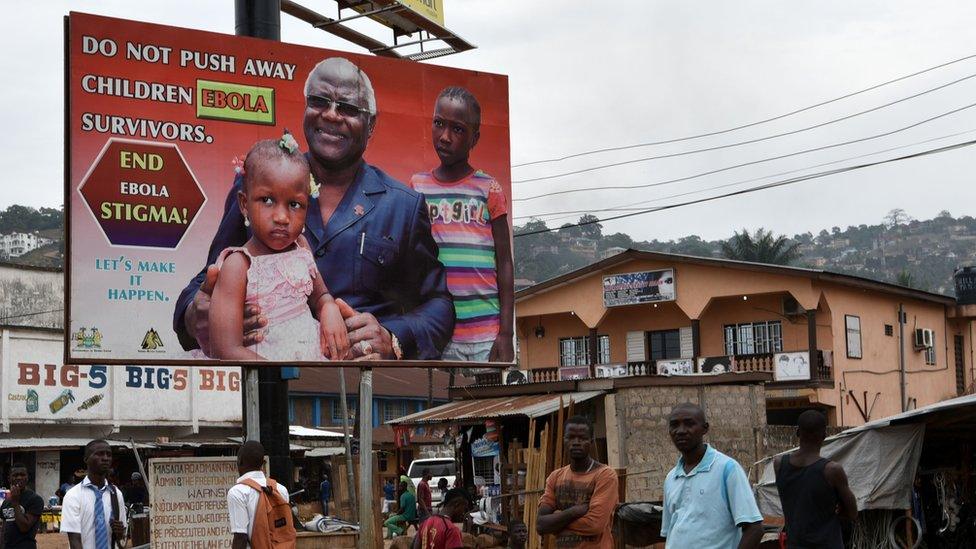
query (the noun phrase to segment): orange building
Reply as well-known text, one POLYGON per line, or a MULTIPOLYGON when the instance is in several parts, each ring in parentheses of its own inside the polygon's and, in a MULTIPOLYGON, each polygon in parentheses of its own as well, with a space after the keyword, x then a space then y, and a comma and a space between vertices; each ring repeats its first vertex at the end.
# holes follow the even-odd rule
POLYGON ((793 424, 799 412, 813 407, 824 411, 834 426, 855 426, 874 419, 957 396, 973 386, 973 353, 972 322, 976 317, 976 305, 958 306, 954 298, 890 284, 818 270, 629 250, 589 266, 520 291, 516 295, 518 361, 530 381, 626 375, 696 375, 729 371, 762 371, 774 375, 766 390, 767 421, 771 424, 793 424))

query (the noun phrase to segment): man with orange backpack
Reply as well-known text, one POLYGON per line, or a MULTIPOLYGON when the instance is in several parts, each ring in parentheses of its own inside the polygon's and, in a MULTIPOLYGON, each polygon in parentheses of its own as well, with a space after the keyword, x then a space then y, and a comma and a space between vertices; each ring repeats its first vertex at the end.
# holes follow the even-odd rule
POLYGON ((249 546, 255 549, 268 549, 277 548, 294 549, 296 537, 287 488, 266 477, 262 470, 265 451, 262 444, 257 441, 246 441, 239 450, 237 463, 240 476, 235 485, 228 490, 227 497, 231 530, 233 536, 232 549, 245 549, 249 546))

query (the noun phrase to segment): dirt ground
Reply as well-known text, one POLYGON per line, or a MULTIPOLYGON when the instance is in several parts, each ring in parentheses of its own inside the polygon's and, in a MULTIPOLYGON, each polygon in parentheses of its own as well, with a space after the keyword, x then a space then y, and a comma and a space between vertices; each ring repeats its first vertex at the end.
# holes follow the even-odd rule
POLYGON ((39 533, 36 538, 38 549, 68 549, 67 535, 56 533, 39 533))

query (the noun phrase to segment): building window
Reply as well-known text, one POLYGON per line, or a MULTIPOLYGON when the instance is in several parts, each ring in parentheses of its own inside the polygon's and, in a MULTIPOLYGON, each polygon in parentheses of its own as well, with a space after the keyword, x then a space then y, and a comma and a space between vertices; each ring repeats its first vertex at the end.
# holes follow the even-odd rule
POLYGON ((936 365, 936 352, 934 343, 935 339, 935 331, 932 332, 933 345, 924 349, 925 361, 926 365, 936 365))
MULTIPOLYGON (((560 366, 580 366, 589 365, 589 337, 585 336, 584 337, 568 338, 561 338, 559 342, 560 348, 560 366)), ((597 358, 597 364, 606 364, 610 362, 610 344, 609 335, 601 335, 597 336, 599 352, 597 358)))
POLYGON ((889 324, 885 324, 884 327, 884 332, 886 336, 892 337, 893 335, 893 326, 889 324))
POLYGON ((387 400, 384 402, 383 411, 384 421, 390 421, 407 415, 411 413, 408 408, 409 402, 404 400, 387 400))
MULTIPOLYGON (((331 399, 331 413, 332 423, 335 425, 342 425, 343 420, 341 404, 341 400, 338 398, 331 399)), ((351 426, 355 421, 355 400, 348 400, 348 412, 350 417, 349 421, 351 426)))
POLYGON ((648 343, 650 350, 650 359, 654 360, 681 359, 681 349, 680 334, 679 330, 665 330, 663 331, 651 331, 647 333, 648 343))
POLYGON ((724 326, 725 351, 727 355, 746 355, 775 353, 783 351, 782 336, 782 327, 780 321, 763 321, 724 326))
POLYGON ((859 316, 845 315, 847 358, 862 359, 862 354, 861 325, 859 316))
POLYGON ((485 480, 486 484, 492 484, 494 481, 494 457, 473 457, 473 465, 474 475, 482 477, 485 480))

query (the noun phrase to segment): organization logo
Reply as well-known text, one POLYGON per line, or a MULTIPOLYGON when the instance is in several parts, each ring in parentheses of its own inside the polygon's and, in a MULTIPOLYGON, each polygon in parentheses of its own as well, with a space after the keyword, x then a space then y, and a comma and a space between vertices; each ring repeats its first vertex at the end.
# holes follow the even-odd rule
POLYGON ((90 329, 82 327, 77 331, 72 333, 71 338, 74 343, 74 350, 85 352, 110 352, 102 349, 102 343, 103 335, 98 328, 94 326, 90 329))
POLYGON ((148 353, 157 352, 166 352, 163 348, 164 344, 158 332, 154 328, 150 328, 144 336, 141 343, 139 352, 150 352, 148 353))

